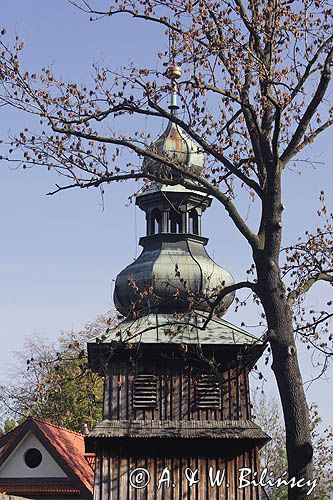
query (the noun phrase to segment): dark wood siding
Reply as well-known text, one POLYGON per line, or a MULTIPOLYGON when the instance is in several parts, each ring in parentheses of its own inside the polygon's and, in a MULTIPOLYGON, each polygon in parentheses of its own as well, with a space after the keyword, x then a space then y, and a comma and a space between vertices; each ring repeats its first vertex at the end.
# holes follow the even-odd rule
POLYGON ((218 408, 199 408, 196 401, 196 388, 200 375, 194 370, 190 368, 184 368, 169 361, 164 363, 155 363, 151 362, 148 366, 142 365, 138 367, 125 362, 114 363, 110 366, 108 374, 105 379, 104 404, 104 419, 111 419, 188 420, 226 420, 250 419, 248 374, 246 369, 237 367, 227 370, 219 375, 220 383, 220 394, 221 402, 218 408), (149 373, 157 376, 157 402, 155 408, 134 408, 133 401, 133 385, 136 374, 149 373))
POLYGON ((239 468, 248 467, 257 472, 257 449, 246 450, 232 459, 209 457, 202 458, 198 457, 143 456, 139 457, 121 456, 111 453, 108 447, 100 450, 96 462, 96 469, 94 493, 94 500, 227 500, 262 500, 261 488, 250 486, 239 490, 239 468), (130 483, 130 473, 137 468, 143 468, 149 471, 150 481, 143 489, 135 489, 130 483), (199 473, 195 477, 200 481, 190 487, 184 471, 187 467, 199 473), (170 488, 165 482, 158 490, 157 486, 165 466, 170 469, 170 488), (225 474, 224 479, 220 485, 212 485, 210 477, 214 480, 218 470, 220 475, 225 474), (210 468, 212 468, 211 477, 210 468))

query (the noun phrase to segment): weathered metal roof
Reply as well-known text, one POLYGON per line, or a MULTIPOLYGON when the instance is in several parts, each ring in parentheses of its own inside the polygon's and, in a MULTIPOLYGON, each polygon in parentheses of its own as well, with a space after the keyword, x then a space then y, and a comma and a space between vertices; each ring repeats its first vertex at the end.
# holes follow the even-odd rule
MULTIPOLYGON (((204 164, 204 153, 201 147, 183 130, 173 122, 169 121, 166 129, 158 139, 149 146, 149 150, 176 163, 184 170, 193 173, 197 175, 201 175, 204 164)), ((177 179, 182 175, 169 167, 162 163, 153 159, 146 157, 143 162, 142 171, 163 178, 177 179)))
MULTIPOLYGON (((181 234, 159 234, 145 239, 143 251, 137 259, 118 274, 115 285, 114 298, 117 309, 125 316, 134 308, 142 309, 155 308, 160 312, 176 312, 188 311, 190 301, 196 301, 195 309, 209 312, 221 289, 234 283, 233 278, 229 272, 214 262, 207 253, 205 247, 206 240, 198 236, 181 234)), ((235 293, 229 293, 219 305, 219 315, 223 314, 233 301, 235 293)))
MULTIPOLYGON (((151 182, 148 187, 141 192, 136 196, 136 199, 140 199, 146 196, 146 195, 150 195, 154 193, 166 193, 164 194, 173 193, 181 193, 185 195, 188 194, 195 194, 202 195, 202 191, 189 189, 179 184, 173 185, 167 185, 162 183, 155 182, 151 182)), ((211 204, 212 198, 211 196, 207 196, 207 199, 209 199, 209 204, 211 204)))
POLYGON ((88 344, 97 343, 105 344, 117 341, 132 343, 158 344, 221 345, 262 345, 262 341, 239 327, 217 317, 213 317, 204 328, 207 315, 199 315, 184 314, 180 315, 168 314, 149 314, 149 315, 130 321, 125 321, 101 335, 90 340, 88 344))
POLYGON ((193 438, 238 439, 252 439, 264 442, 267 442, 270 438, 260 427, 250 420, 214 420, 204 421, 192 420, 188 421, 174 420, 103 420, 89 433, 88 438, 119 438, 123 437, 138 438, 193 438))

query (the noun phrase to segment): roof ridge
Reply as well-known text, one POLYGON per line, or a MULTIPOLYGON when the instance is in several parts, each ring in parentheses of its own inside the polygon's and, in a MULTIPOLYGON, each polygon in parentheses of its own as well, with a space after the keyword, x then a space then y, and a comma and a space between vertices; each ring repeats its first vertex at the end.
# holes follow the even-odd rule
POLYGON ((57 425, 45 420, 36 418, 34 417, 28 417, 31 419, 36 422, 39 422, 52 427, 68 432, 76 435, 80 437, 84 437, 84 434, 64 427, 62 426, 57 425))
POLYGON ((14 428, 9 431, 3 433, 0 437, 0 441, 6 438, 17 431, 19 428, 20 427, 24 424, 24 422, 20 424, 19 424, 14 428))

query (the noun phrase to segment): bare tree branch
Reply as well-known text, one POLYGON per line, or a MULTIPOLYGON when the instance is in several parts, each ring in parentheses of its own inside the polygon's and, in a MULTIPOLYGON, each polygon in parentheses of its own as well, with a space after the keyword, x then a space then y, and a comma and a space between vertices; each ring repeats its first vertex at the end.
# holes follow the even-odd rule
POLYGON ((296 290, 291 291, 288 295, 287 300, 290 305, 291 305, 302 295, 309 291, 313 285, 319 281, 324 281, 328 282, 333 283, 333 269, 329 275, 329 272, 324 272, 318 273, 314 276, 310 277, 308 280, 304 281, 298 286, 296 290))
POLYGON ((333 59, 333 47, 329 52, 326 58, 323 69, 321 73, 321 77, 314 95, 302 117, 298 126, 286 149, 282 154, 280 158, 281 163, 284 165, 297 153, 297 148, 303 137, 312 118, 317 110, 320 103, 323 99, 327 90, 331 77, 331 67, 333 59))

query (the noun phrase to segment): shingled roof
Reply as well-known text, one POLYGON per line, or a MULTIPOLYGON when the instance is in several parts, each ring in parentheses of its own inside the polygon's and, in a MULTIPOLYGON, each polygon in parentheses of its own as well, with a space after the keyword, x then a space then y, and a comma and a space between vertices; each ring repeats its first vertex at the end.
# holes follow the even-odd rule
POLYGON ((3 465, 28 432, 33 433, 61 468, 67 476, 69 480, 48 480, 47 484, 43 479, 39 478, 37 481, 33 479, 29 480, 25 479, 23 483, 19 479, 5 478, 0 478, 0 491, 21 494, 25 493, 49 495, 60 494, 69 494, 83 498, 92 498, 94 472, 92 468, 85 457, 84 435, 58 426, 45 421, 29 417, 25 422, 0 438, 0 467, 3 465))
POLYGON ((89 434, 89 438, 119 438, 123 437, 140 438, 152 437, 163 438, 204 438, 209 439, 213 438, 222 439, 252 439, 257 441, 262 445, 266 443, 270 438, 260 427, 250 420, 199 421, 190 421, 168 420, 161 422, 159 421, 129 420, 105 420, 96 425, 93 431, 89 434))

